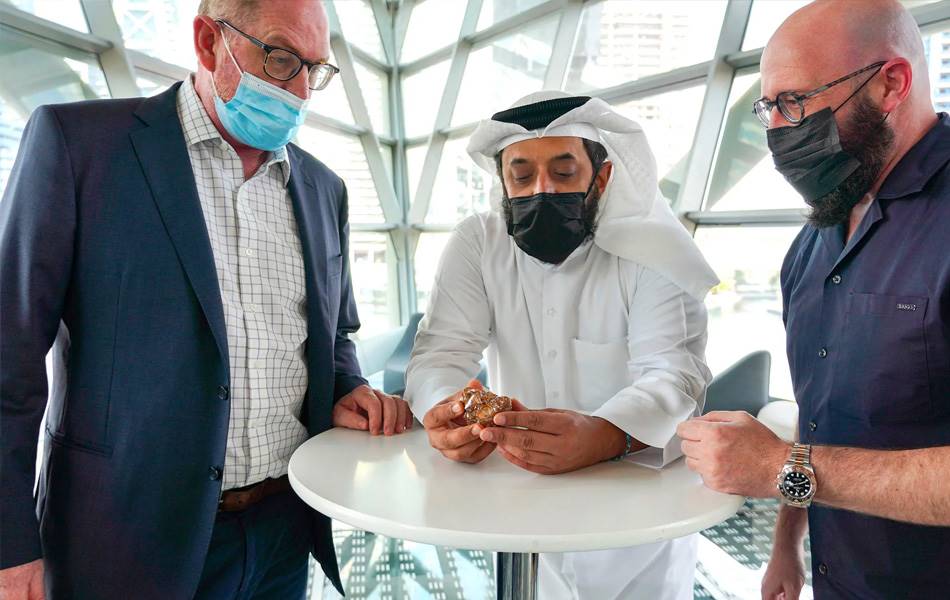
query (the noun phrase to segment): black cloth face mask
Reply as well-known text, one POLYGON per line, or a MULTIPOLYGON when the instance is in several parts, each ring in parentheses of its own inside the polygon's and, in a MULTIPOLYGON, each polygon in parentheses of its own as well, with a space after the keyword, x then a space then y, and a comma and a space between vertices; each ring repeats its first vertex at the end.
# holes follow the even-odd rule
POLYGON ((776 169, 807 202, 813 202, 833 191, 861 166, 861 162, 842 148, 834 112, 829 106, 803 119, 798 125, 769 129, 767 133, 768 146, 772 153, 776 169))
POLYGON ((591 230, 585 219, 585 203, 596 180, 596 173, 586 192, 541 193, 530 196, 509 199, 512 218, 508 220, 507 233, 512 236, 519 248, 528 254, 546 263, 560 264, 589 237, 591 230))

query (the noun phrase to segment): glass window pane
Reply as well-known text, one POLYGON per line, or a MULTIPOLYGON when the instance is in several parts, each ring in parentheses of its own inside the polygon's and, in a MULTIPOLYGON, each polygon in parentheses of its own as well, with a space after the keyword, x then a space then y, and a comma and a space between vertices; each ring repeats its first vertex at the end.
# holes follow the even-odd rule
POLYGON ((364 0, 336 0, 333 4, 340 23, 343 35, 350 44, 356 46, 382 61, 386 61, 385 55, 372 7, 364 0))
POLYGON ((408 188, 410 199, 414 202, 426 155, 428 150, 428 144, 421 144, 415 146, 407 147, 406 152, 406 158, 408 177, 408 188))
POLYGON ((706 196, 705 209, 718 211, 772 209, 804 208, 805 204, 800 196, 776 170, 766 140, 766 130, 752 111, 752 104, 761 94, 760 78, 757 67, 738 70, 733 82, 727 111, 706 196))
POLYGON ((546 0, 483 0, 476 29, 480 31, 496 23, 516 15, 544 2, 546 0))
POLYGON ((155 95, 165 90, 176 82, 174 80, 145 71, 136 68, 136 82, 141 92, 142 96, 150 96, 155 95))
POLYGON ((308 126, 303 126, 298 134, 297 143, 305 150, 324 163, 343 179, 348 191, 349 211, 349 220, 353 223, 383 223, 384 219, 377 193, 360 141, 357 137, 308 126))
POLYGON ((705 91, 705 85, 700 85, 622 103, 616 106, 618 112, 638 122, 644 130, 656 159, 658 175, 660 179, 660 187, 667 199, 671 201, 676 199, 685 174, 687 164, 705 91))
POLYGON ((53 43, 41 42, 3 28, 0 32, 0 68, 4 82, 15 82, 15 85, 4 86, 4 93, 0 95, 0 197, 5 188, 27 120, 34 109, 43 104, 59 103, 109 97, 108 89, 96 56, 53 43))
POLYGON ((608 0, 587 6, 584 11, 567 78, 566 89, 574 93, 621 84, 635 79, 712 59, 718 39, 726 5, 725 0, 645 0, 634 2, 623 0, 608 0))
POLYGON ((399 317, 399 304, 394 292, 398 287, 395 280, 396 274, 396 258, 388 234, 372 232, 352 232, 350 236, 350 262, 354 296, 356 300, 361 327, 357 337, 366 338, 381 333, 398 325, 399 317))
POLYGON ((451 234, 440 232, 436 233, 421 233, 419 239, 414 258, 414 276, 417 300, 417 312, 425 312, 437 271, 438 265, 442 254, 451 234))
POLYGON ((709 335, 706 355, 708 364, 714 374, 720 373, 747 354, 759 350, 769 350, 772 359, 771 396, 794 400, 785 346, 785 334, 783 322, 780 283, 780 270, 785 255, 800 227, 747 227, 701 227, 696 230, 695 241, 722 282, 705 298, 709 316, 709 335))
POLYGON ((402 78, 405 133, 407 137, 427 136, 432 133, 433 128, 449 69, 449 61, 444 61, 437 64, 402 78))
POLYGON ((476 165, 465 150, 469 139, 465 137, 449 140, 445 142, 426 218, 426 223, 453 225, 475 212, 483 212, 489 209, 489 195, 493 177, 476 165))
POLYGON ((122 31, 125 48, 137 50, 170 63, 180 65, 193 70, 198 66, 194 49, 192 24, 197 12, 198 3, 194 0, 113 0, 113 9, 118 23, 122 31))
POLYGON ((89 28, 79 0, 12 0, 12 5, 19 9, 33 14, 39 17, 82 32, 89 33, 89 28))
MULTIPOLYGON (((343 83, 343 72, 333 77, 333 78, 325 89, 312 92, 311 99, 308 105, 308 110, 313 113, 332 118, 348 124, 356 124, 350 105, 348 101, 343 83)), ((331 48, 329 59, 330 64, 338 65, 331 48)))
POLYGON ((782 23, 786 19, 795 11, 809 3, 811 0, 754 0, 752 6, 741 50, 749 50, 764 47, 772 35, 782 23))
POLYGON ((490 117, 492 113, 506 108, 520 97, 541 89, 547 69, 558 22, 558 16, 554 15, 532 24, 520 31, 497 38, 469 54, 458 99, 452 118, 452 125, 466 124, 490 117))
POLYGON ((390 135, 388 79, 387 75, 358 61, 354 61, 354 65, 358 82, 374 131, 383 135, 390 135))
POLYGON ((455 42, 460 32, 461 24, 466 8, 466 1, 427 0, 422 2, 415 4, 410 15, 410 19, 400 56, 400 63, 407 63, 455 42))
POLYGON ((950 111, 950 31, 939 31, 922 37, 926 56, 929 67, 932 100, 937 111, 950 111))

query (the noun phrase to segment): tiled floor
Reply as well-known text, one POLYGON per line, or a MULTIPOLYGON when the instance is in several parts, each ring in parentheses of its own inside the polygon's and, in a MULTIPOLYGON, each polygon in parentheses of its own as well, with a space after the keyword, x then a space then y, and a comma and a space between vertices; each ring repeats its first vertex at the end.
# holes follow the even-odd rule
MULTIPOLYGON (((494 558, 489 552, 456 550, 391 539, 336 524, 334 535, 343 578, 350 600, 488 600, 494 598, 494 558)), ((734 518, 701 533, 694 599, 725 600, 757 599, 759 582, 771 549, 771 534, 778 502, 766 500, 749 500, 734 518)), ((336 600, 341 597, 324 581, 313 562, 311 600, 336 600)), ((806 586, 802 599, 811 599, 811 589, 806 586)))

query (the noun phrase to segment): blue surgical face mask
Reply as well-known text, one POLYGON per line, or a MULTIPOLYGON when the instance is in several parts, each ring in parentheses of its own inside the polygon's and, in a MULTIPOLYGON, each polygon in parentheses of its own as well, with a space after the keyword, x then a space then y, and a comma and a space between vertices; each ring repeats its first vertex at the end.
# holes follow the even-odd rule
POLYGON ((222 124, 229 134, 245 145, 265 151, 275 151, 285 146, 296 134, 305 119, 307 101, 286 90, 269 83, 242 70, 233 56, 225 38, 225 48, 235 65, 242 74, 239 84, 232 98, 225 103, 218 93, 212 77, 215 96, 214 101, 217 114, 222 124))

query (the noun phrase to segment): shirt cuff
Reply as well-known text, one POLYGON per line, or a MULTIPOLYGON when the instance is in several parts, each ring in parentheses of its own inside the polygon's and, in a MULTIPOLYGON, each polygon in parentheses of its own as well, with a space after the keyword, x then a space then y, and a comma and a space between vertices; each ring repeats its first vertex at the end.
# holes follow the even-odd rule
POLYGON ((639 451, 627 455, 624 460, 628 462, 653 469, 660 469, 680 458, 682 456, 681 441, 679 437, 674 435, 672 439, 662 448, 654 447, 648 447, 639 451))
POLYGON ((443 378, 434 378, 428 378, 421 384, 406 390, 406 399, 414 416, 421 422, 427 412, 441 401, 460 390, 463 386, 456 385, 443 378))
POLYGON ((619 393, 591 415, 606 420, 649 447, 628 455, 625 460, 653 468, 662 468, 682 455, 679 438, 675 435, 678 424, 693 416, 698 412, 694 401, 690 401, 693 408, 689 411, 688 404, 684 403, 671 412, 663 409, 653 397, 637 391, 627 390, 619 393))

